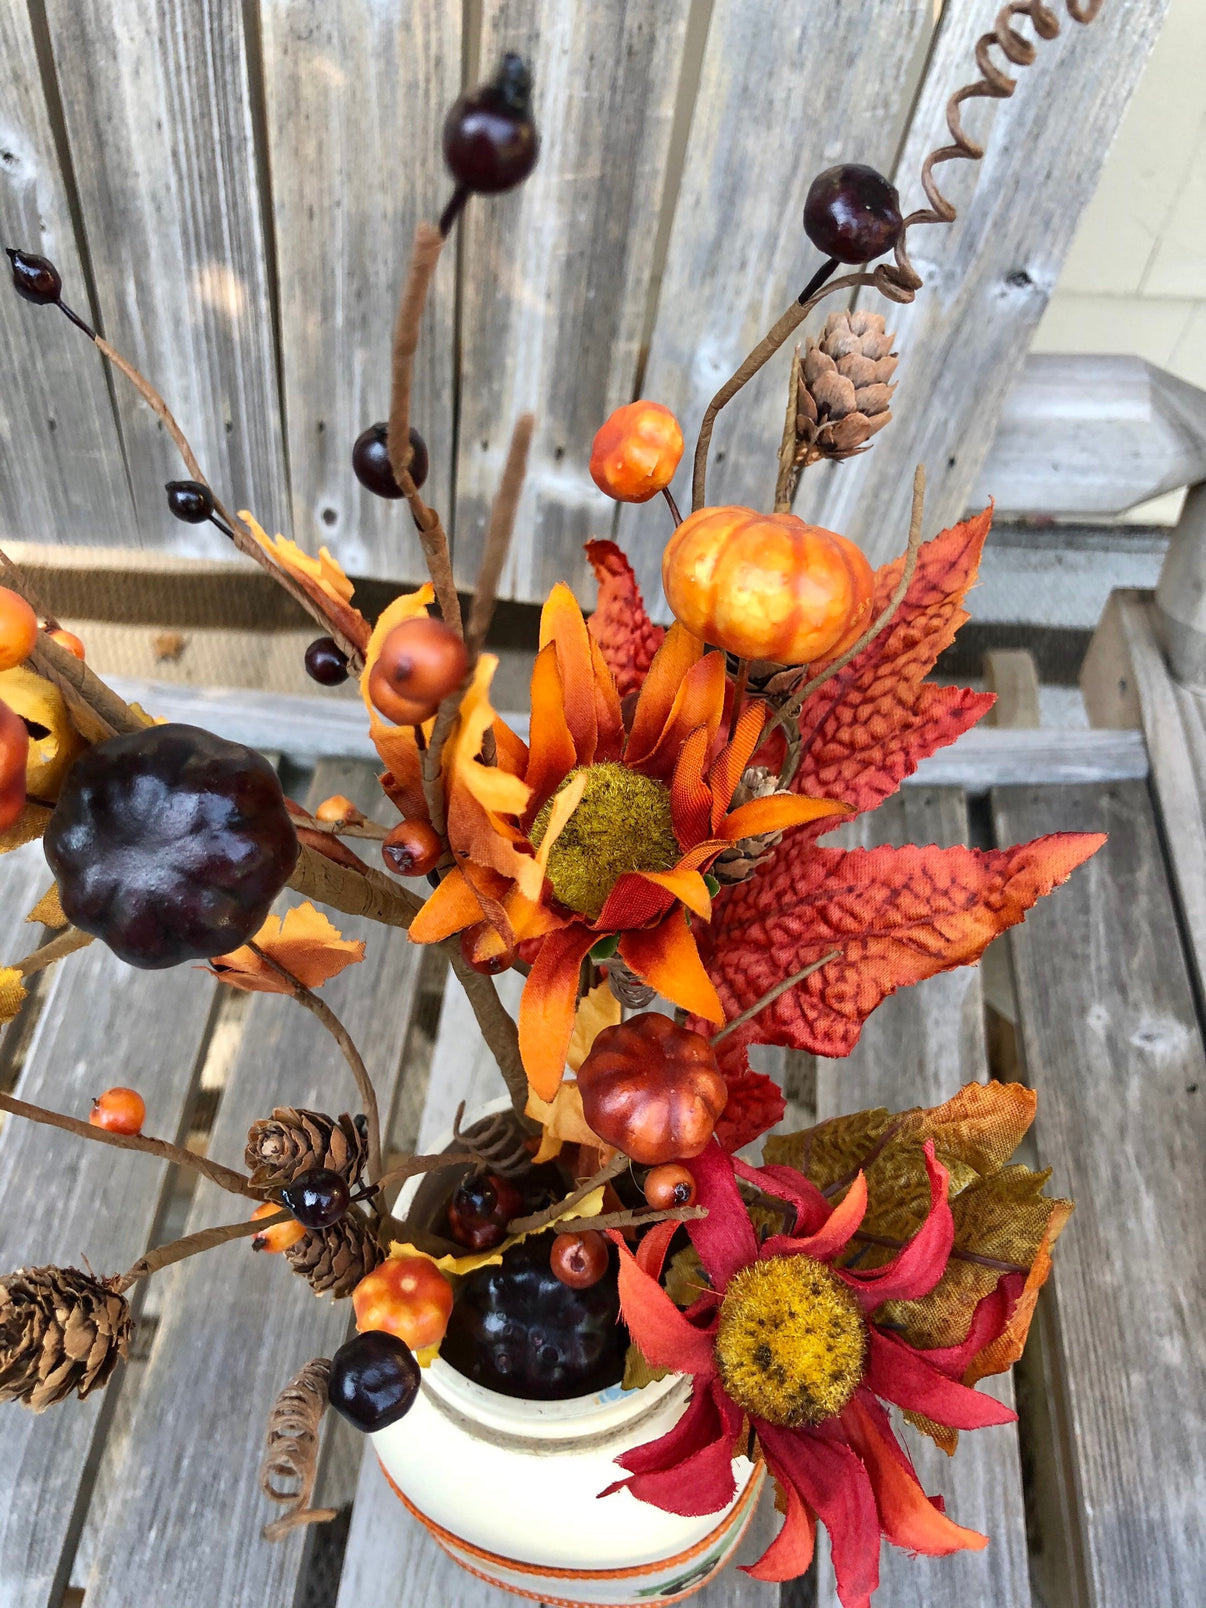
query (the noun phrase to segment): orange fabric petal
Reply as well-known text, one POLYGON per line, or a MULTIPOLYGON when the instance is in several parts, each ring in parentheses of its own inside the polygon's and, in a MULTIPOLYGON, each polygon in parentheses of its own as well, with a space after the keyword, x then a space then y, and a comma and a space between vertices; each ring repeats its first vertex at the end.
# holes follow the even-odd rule
POLYGON ((673 827, 680 846, 688 848, 710 835, 713 800, 711 791, 705 783, 703 773, 709 749, 708 727, 700 725, 689 735, 680 752, 671 784, 671 803, 673 827))
POLYGON ((565 917, 557 915, 549 906, 525 896, 518 886, 513 886, 502 901, 517 941, 540 937, 570 924, 565 917))
POLYGON ((670 629, 654 658, 641 688, 626 749, 626 762, 634 765, 651 753, 662 735, 685 677, 702 656, 704 644, 676 622, 670 629))
POLYGON ((592 635, 590 639, 598 736, 594 762, 618 761, 623 753, 624 735, 620 696, 614 677, 598 644, 592 635))
POLYGON ((598 936, 589 928, 577 923, 546 937, 527 980, 521 1000, 518 1020, 520 1052, 531 1088, 543 1100, 552 1101, 562 1080, 575 1019, 580 966, 598 936))
POLYGON ((702 963, 684 911, 677 909, 655 928, 626 932, 621 937, 619 951, 625 962, 645 981, 673 1003, 718 1025, 725 1020, 721 1003, 702 963))
POLYGON ((669 779, 682 747, 695 728, 702 725, 707 729, 709 750, 715 741, 723 717, 726 683, 723 656, 715 651, 706 655, 689 671, 680 688, 663 733, 652 751, 634 767, 656 779, 669 779))
POLYGON ((543 608, 540 625, 539 646, 542 650, 550 644, 555 645, 557 662, 563 684, 565 717, 573 739, 579 764, 590 764, 595 756, 598 734, 595 694, 594 666, 590 639, 582 612, 572 591, 563 583, 558 583, 552 590, 543 608))
POLYGON ((711 919, 711 895, 701 872, 679 866, 669 872, 642 872, 637 874, 668 891, 688 909, 705 921, 711 919))
POLYGON ((550 643, 537 654, 531 680, 531 716, 528 770, 525 779, 531 791, 529 810, 534 815, 577 763, 577 750, 566 717, 564 688, 555 643, 550 643))
POLYGON ((479 899, 460 871, 454 869, 431 894, 408 929, 409 940, 418 943, 437 942, 482 919, 483 911, 479 899))
POLYGON ((527 770, 529 755, 528 745, 500 717, 496 716, 492 728, 496 746, 498 767, 510 774, 522 777, 527 770))
POLYGON ((711 824, 713 832, 717 831, 731 803, 733 795, 758 746, 768 713, 767 706, 758 701, 746 705, 740 716, 730 741, 718 757, 711 771, 709 782, 713 798, 711 824))
POLYGON ((730 841, 764 833, 785 830, 792 826, 836 814, 850 813, 848 807, 838 801, 808 798, 796 795, 773 795, 768 797, 749 801, 727 816, 720 829, 724 837, 730 841))
POLYGON ((495 713, 489 697, 491 683, 498 664, 497 655, 481 654, 476 664, 471 681, 463 696, 453 730, 441 756, 446 787, 452 792, 465 787, 483 808, 496 813, 518 815, 526 808, 529 794, 523 780, 496 765, 486 765, 478 759, 486 733, 495 724, 495 713))
POLYGON ((860 1457, 869 1476, 884 1535, 893 1545, 929 1556, 945 1556, 961 1550, 983 1550, 988 1544, 987 1536, 957 1524, 940 1511, 926 1495, 900 1448, 890 1443, 886 1414, 882 1431, 868 1407, 856 1397, 842 1413, 842 1426, 852 1447, 860 1457))
POLYGON ((543 837, 536 855, 536 863, 540 868, 542 875, 546 874, 549 856, 554 845, 580 803, 587 784, 587 774, 584 770, 568 781, 554 797, 543 837))

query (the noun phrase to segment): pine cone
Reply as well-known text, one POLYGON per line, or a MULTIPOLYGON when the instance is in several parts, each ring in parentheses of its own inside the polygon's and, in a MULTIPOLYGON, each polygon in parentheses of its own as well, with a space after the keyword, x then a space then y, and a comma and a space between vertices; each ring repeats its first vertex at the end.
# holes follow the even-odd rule
POLYGON ((251 1183, 258 1188, 273 1188, 289 1183, 303 1173, 318 1168, 331 1170, 341 1174, 351 1184, 355 1184, 365 1164, 368 1144, 359 1124, 346 1114, 336 1118, 311 1110, 282 1107, 274 1109, 271 1118, 258 1120, 249 1131, 245 1160, 251 1174, 251 1183))
POLYGON ((76 1269, 47 1266, 23 1270, 0 1278, 0 1401, 17 1400, 38 1412, 76 1392, 81 1399, 106 1384, 120 1358, 127 1357, 133 1324, 127 1300, 109 1283, 76 1269))
POLYGON ((866 444, 891 418, 889 403, 895 385, 890 384, 898 359, 890 350, 894 336, 886 333, 883 315, 861 311, 831 313, 818 343, 809 337, 798 390, 796 461, 802 466, 822 458, 841 460, 866 450, 866 444))
POLYGON ((634 1011, 644 1011, 656 997, 656 990, 638 977, 617 955, 606 962, 608 981, 612 993, 622 1006, 634 1011))
POLYGON ((294 1271, 307 1278, 313 1290, 319 1295, 330 1293, 336 1298, 348 1297, 360 1280, 385 1258, 367 1219, 357 1211, 350 1211, 331 1227, 311 1231, 284 1252, 294 1271))
MULTIPOLYGON (((782 832, 770 832, 743 838, 724 850, 711 867, 711 874, 724 885, 732 885, 748 880, 773 853, 782 839, 782 832)), ((746 771, 734 792, 732 804, 733 808, 755 799, 772 796, 781 791, 776 774, 763 767, 754 767, 746 771)))

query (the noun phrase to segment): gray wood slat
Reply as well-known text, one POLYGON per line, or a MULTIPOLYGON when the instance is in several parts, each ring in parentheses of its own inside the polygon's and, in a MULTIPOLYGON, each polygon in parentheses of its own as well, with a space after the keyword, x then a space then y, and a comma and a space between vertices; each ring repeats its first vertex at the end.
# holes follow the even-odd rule
MULTIPOLYGON (((675 487, 681 509, 689 510, 693 443, 707 402, 800 291, 820 261, 801 228, 804 199, 817 172, 847 159, 889 167, 908 112, 912 60, 931 28, 932 8, 922 0, 815 0, 804 6, 767 6, 760 0, 718 0, 713 7, 642 392, 676 412, 688 441, 675 487)), ((792 348, 790 342, 722 413, 715 432, 708 479, 708 503, 771 508, 792 348)), ((631 558, 650 606, 662 606, 659 557, 673 526, 662 498, 621 508, 616 536, 631 558)))
MULTIPOLYGON (((86 339, 53 310, 36 308, 12 295, 6 282, 0 301, 0 346, 5 384, 0 389, 0 536, 5 540, 50 540, 117 545, 130 542, 133 509, 124 472, 120 439, 102 364, 86 339)), ((51 257, 62 271, 66 300, 87 318, 87 297, 64 184, 42 86, 28 7, 13 0, 0 6, 0 243, 51 257)))
MULTIPOLYGON (((1061 36, 1038 45, 1035 63, 1021 70, 1013 99, 964 105, 966 125, 988 152, 981 163, 953 162, 936 169, 936 180, 960 211, 955 224, 919 227, 911 234, 911 253, 925 284, 910 308, 888 304, 873 291, 861 293, 859 305, 884 313, 900 354, 892 422, 866 454, 843 464, 819 466, 804 475, 796 512, 858 541, 877 565, 899 553, 907 536, 912 475, 918 461, 927 467, 927 529, 939 529, 959 518, 966 508, 1010 390, 1053 288, 1083 208, 1092 195, 1110 145, 1167 9, 1167 0, 1116 0, 1087 27, 1073 23, 1060 6, 1061 36)), ((946 5, 894 181, 906 211, 924 203, 918 176, 926 153, 949 142, 945 104, 955 88, 975 80, 974 44, 991 24, 993 7, 970 3, 946 5)), ((1029 23, 1017 31, 1033 39, 1029 23)))
MULTIPOLYGON (((960 1608, 969 1603, 992 1603, 995 1608, 1031 1608, 1017 1433, 1012 1425, 963 1433, 953 1460, 893 1414, 927 1493, 945 1495, 952 1519, 990 1536, 990 1546, 982 1553, 965 1552, 945 1558, 912 1557, 885 1544, 881 1558, 881 1594, 895 1608, 960 1608)), ((818 1058, 818 1119, 880 1105, 895 1109, 942 1103, 968 1082, 986 1080, 987 1066, 979 968, 962 967, 891 995, 868 1020, 853 1054, 841 1061, 818 1058)), ((825 841, 847 847, 869 847, 884 843, 956 844, 967 842, 967 812, 961 792, 921 788, 900 794, 825 841)), ((836 1608, 833 1577, 827 1557, 818 1577, 818 1608, 836 1608)), ((1012 1384, 1006 1375, 980 1387, 1012 1405, 1012 1384)))
MULTIPOLYGON (((406 1608, 504 1608, 514 1597, 477 1579, 452 1562, 426 1530, 407 1513, 387 1483, 370 1445, 362 1462, 341 1578, 337 1608, 358 1608, 379 1596, 382 1580, 406 1581, 406 1608)), ((450 973, 445 992, 417 1148, 422 1153, 436 1144, 450 1131, 458 1103, 463 1099, 470 1112, 505 1092, 497 1066, 483 1040, 463 990, 450 973)), ((523 981, 518 973, 503 973, 496 980, 503 1003, 513 1012, 517 1009, 523 981)))
MULTIPOLYGON (((427 573, 406 504, 382 500, 359 486, 351 467, 351 446, 364 427, 388 415, 391 341, 395 307, 416 223, 437 217, 451 187, 439 155, 442 119, 460 89, 462 7, 458 0, 383 6, 330 6, 317 0, 263 0, 260 10, 280 315, 282 372, 295 534, 311 550, 325 542, 349 573, 413 580, 427 573)), ((412 417, 430 450, 432 468, 424 493, 441 510, 451 509, 455 254, 452 248, 440 266, 430 292, 417 359, 412 417)))
POLYGON ((9 965, 38 946, 43 930, 39 925, 26 923, 25 917, 53 880, 45 859, 40 841, 35 841, 0 856, 0 966, 9 965))
MULTIPOLYGON (((129 1448, 109 1498, 86 1593, 90 1608, 127 1608, 132 1602, 220 1603, 223 1608, 256 1608, 293 1602, 303 1558, 304 1531, 274 1545, 261 1539, 261 1525, 276 1513, 258 1490, 258 1471, 267 1416, 279 1389, 310 1357, 330 1355, 346 1335, 351 1304, 319 1301, 282 1260, 254 1255, 238 1241, 159 1274, 163 1312, 129 1431, 129 1448)), ((250 1123, 280 1102, 336 1111, 357 1109, 355 1091, 341 1056, 319 1023, 287 998, 256 994, 211 1136, 211 1154, 239 1163, 250 1123)), ((368 938, 366 959, 323 987, 323 995, 354 1036, 387 1110, 397 1078, 420 954, 401 934, 339 916, 337 923, 345 936, 368 938)), ((336 791, 388 811, 370 771, 330 765, 318 769, 311 795, 315 801, 336 791)), ((202 1181, 190 1210, 186 1232, 240 1217, 239 1203, 202 1181)))
POLYGON ((1054 1166, 1056 1183, 1078 1206, 1057 1250, 1051 1295, 1057 1368, 1063 1380, 1068 1435, 1091 1608, 1198 1602, 1206 1574, 1202 1520, 1206 1495, 1201 1449, 1206 1442, 1206 1357, 1200 1341, 1206 1316, 1200 1273, 1206 1253, 1200 1205, 1206 1073, 1201 1039, 1151 803, 1143 785, 1122 783, 1110 787, 1003 791, 993 797, 998 839, 1007 843, 1066 828, 1108 831, 1109 844, 1010 935, 1026 1076, 1041 1096, 1035 1134, 1040 1162, 1054 1166))
POLYGON ((516 0, 488 0, 483 7, 481 71, 492 72, 502 50, 517 50, 531 63, 542 148, 533 176, 511 194, 472 200, 461 223, 464 282, 461 321, 462 367, 455 554, 459 582, 473 584, 490 504, 496 491, 514 422, 525 409, 537 413, 537 427, 502 595, 540 601, 557 579, 574 583, 584 600, 593 595, 580 545, 592 534, 607 535, 615 506, 594 488, 587 469, 592 436, 613 408, 632 399, 639 361, 688 6, 685 0, 596 0, 591 6, 532 6, 516 0))
MULTIPOLYGON (((196 1063, 214 999, 214 985, 189 965, 164 972, 134 971, 97 943, 55 967, 16 1092, 24 1099, 86 1118, 94 1095, 115 1084, 135 1085, 147 1100, 147 1132, 177 1139, 192 1096, 196 1063)), ((144 1251, 157 1216, 170 1169, 153 1158, 123 1154, 10 1116, 0 1131, 0 1268, 51 1264, 83 1266, 85 1257, 99 1274, 121 1272, 144 1251)), ((12 1403, 0 1407, 0 1605, 4 1608, 52 1608, 59 1600, 87 1493, 89 1458, 98 1429, 108 1416, 104 1391, 83 1402, 67 1401, 37 1417, 12 1403)))
MULTIPOLYGON (((105 335, 160 389, 190 441, 208 478, 232 508, 249 507, 269 530, 289 530, 285 467, 278 402, 268 261, 261 209, 243 8, 226 0, 157 0, 140 7, 115 6, 104 0, 50 0, 45 9, 105 335)), ((177 553, 228 558, 230 545, 212 527, 181 525, 167 511, 162 484, 185 473, 175 449, 149 409, 120 375, 114 379, 142 543, 177 553)))

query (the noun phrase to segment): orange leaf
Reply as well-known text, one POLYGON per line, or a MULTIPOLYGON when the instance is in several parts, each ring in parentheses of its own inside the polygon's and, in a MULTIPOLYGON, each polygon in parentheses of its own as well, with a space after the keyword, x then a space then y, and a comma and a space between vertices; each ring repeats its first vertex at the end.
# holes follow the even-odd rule
POLYGON ((636 765, 653 751, 661 737, 681 692, 684 680, 703 655, 703 643, 676 622, 670 629, 655 656, 641 687, 633 717, 625 755, 627 764, 636 765))
MULTIPOLYGON (((254 937, 254 943, 302 984, 313 990, 365 956, 365 942, 344 940, 329 919, 308 902, 287 911, 283 919, 271 915, 254 937)), ((218 979, 240 990, 291 993, 290 985, 246 945, 228 954, 214 958, 209 967, 218 979)))
POLYGON ((549 643, 538 652, 533 669, 530 686, 531 709, 528 768, 525 779, 531 792, 530 805, 537 812, 578 762, 574 739, 566 719, 564 686, 558 663, 555 644, 549 643))
POLYGON ((596 540, 586 543, 585 550, 599 585, 598 605, 589 622, 589 629, 615 679, 619 695, 623 697, 639 689, 665 635, 664 628, 653 623, 646 612, 632 567, 623 552, 613 542, 596 540))
POLYGON ((538 647, 543 649, 550 643, 555 644, 557 662, 564 690, 565 717, 574 742, 578 764, 590 764, 595 756, 598 734, 592 654, 586 624, 574 594, 564 583, 558 583, 552 589, 542 611, 538 647))
POLYGON ((627 931, 620 937, 619 954, 637 975, 673 1003, 716 1024, 725 1020, 720 1001, 699 957, 696 941, 683 910, 676 907, 657 927, 627 931))
POLYGON ((410 941, 422 944, 441 941, 445 938, 482 919, 483 913, 481 902, 461 871, 454 868, 430 895, 408 930, 410 941))
POLYGON ((308 555, 290 539, 279 535, 270 539, 248 510, 239 510, 239 519, 245 523, 258 544, 282 570, 286 571, 336 624, 345 637, 363 651, 371 638, 368 622, 351 604, 354 586, 325 546, 321 547, 317 559, 308 555))

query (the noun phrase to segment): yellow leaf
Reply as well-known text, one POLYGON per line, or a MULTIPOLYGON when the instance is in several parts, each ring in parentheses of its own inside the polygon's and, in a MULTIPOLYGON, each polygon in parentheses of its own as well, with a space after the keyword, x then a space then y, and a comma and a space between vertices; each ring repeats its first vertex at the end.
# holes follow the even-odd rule
MULTIPOLYGON (((422 1256, 434 1262, 441 1272, 453 1276, 463 1276, 482 1267, 500 1263, 505 1253, 513 1246, 521 1244, 530 1236, 526 1233, 509 1237, 492 1250, 458 1255, 450 1253, 440 1257, 435 1257, 406 1242, 395 1242, 391 1244, 390 1256, 422 1256)), ((600 1186, 574 1205, 563 1209, 552 1221, 557 1222, 567 1218, 591 1217, 599 1215, 602 1210, 605 1186, 600 1186)), ((551 1225, 535 1232, 549 1233, 551 1225)))
POLYGON ((533 1164, 538 1165, 557 1156, 565 1143, 575 1143, 602 1150, 608 1148, 590 1128, 583 1114, 581 1095, 576 1080, 566 1080, 560 1085, 552 1102, 545 1102, 530 1088, 525 1114, 542 1124, 543 1131, 540 1148, 533 1159, 533 1164))
MULTIPOLYGON (((253 940, 255 944, 306 987, 314 989, 364 957, 365 942, 345 940, 329 919, 308 902, 287 911, 283 919, 270 915, 253 940)), ((246 945, 233 952, 213 959, 210 969, 221 981, 243 991, 291 992, 290 985, 246 945)))
POLYGON ((26 997, 26 991, 21 973, 14 968, 8 967, 0 969, 0 1023, 11 1022, 19 1010, 26 997))
POLYGON ((291 540, 280 535, 270 538, 248 510, 239 510, 239 518, 247 525, 259 546, 282 568, 301 581, 313 583, 335 603, 345 605, 350 601, 354 590, 352 583, 325 546, 321 547, 317 559, 308 555, 291 540))
POLYGON ((0 698, 31 727, 26 776, 26 792, 31 800, 52 803, 56 800, 63 776, 85 744, 71 722, 65 701, 55 686, 23 665, 0 672, 0 698))
POLYGON ((622 1386, 625 1391, 644 1388, 649 1384, 666 1377, 670 1369, 651 1365, 635 1343, 630 1343, 626 1355, 622 1386))
POLYGON ((576 1073, 589 1052, 597 1036, 604 1028, 620 1024, 622 1008, 605 979, 594 987, 579 1003, 567 1057, 569 1068, 576 1073))
POLYGON ((27 922, 36 923, 55 929, 67 926, 67 918, 62 908, 57 883, 53 883, 25 918, 27 922))
POLYGON ((42 836, 52 813, 49 808, 27 802, 21 815, 14 824, 5 831, 0 833, 0 854, 6 853, 42 836))

